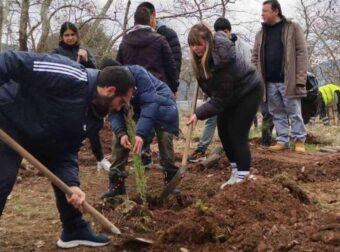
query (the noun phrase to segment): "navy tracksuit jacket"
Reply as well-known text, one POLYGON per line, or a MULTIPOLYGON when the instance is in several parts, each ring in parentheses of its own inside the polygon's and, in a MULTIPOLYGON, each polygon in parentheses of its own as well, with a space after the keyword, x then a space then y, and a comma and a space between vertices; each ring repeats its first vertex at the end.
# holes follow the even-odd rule
MULTIPOLYGON (((98 70, 85 68, 77 63, 59 55, 39 54, 24 52, 7 51, 0 54, 0 127, 3 129, 35 156, 63 181, 70 186, 79 186, 77 155, 82 140, 86 138, 87 131, 91 122, 88 118, 89 105, 96 93, 96 82, 98 70)), ((11 191, 16 179, 17 172, 21 162, 22 158, 8 147, 7 145, 0 141, 0 216, 3 210, 7 197, 11 191)), ((85 224, 79 211, 67 203, 64 193, 54 187, 58 209, 63 226, 66 230, 71 230, 85 224)))

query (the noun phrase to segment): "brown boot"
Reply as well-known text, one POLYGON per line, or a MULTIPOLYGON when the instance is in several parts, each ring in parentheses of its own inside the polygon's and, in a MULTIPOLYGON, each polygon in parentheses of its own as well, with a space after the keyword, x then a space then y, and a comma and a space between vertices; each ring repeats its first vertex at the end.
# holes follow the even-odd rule
POLYGON ((305 153, 305 146, 304 142, 300 140, 296 140, 295 143, 295 152, 304 153, 305 153))
POLYGON ((270 146, 269 149, 273 151, 282 151, 286 149, 287 149, 289 148, 285 145, 277 143, 278 144, 273 145, 275 146, 270 146))

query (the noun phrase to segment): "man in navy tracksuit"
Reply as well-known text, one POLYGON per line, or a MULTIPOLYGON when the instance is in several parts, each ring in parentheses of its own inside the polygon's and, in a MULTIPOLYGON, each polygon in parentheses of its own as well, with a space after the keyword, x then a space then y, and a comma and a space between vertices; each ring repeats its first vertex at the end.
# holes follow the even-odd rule
MULTIPOLYGON (((71 188, 73 194, 68 197, 61 191, 53 185, 63 230, 57 245, 63 248, 75 247, 79 245, 96 246, 102 246, 109 243, 109 238, 94 234, 78 209, 85 200, 85 194, 79 189, 78 151, 82 141, 86 137, 92 126, 96 126, 96 117, 103 117, 111 110, 118 110, 132 98, 134 79, 128 70, 123 67, 109 67, 102 70, 88 69, 62 56, 9 51, 0 54, 0 127, 24 147, 71 188)), ((22 158, 0 140, 0 217, 5 206, 6 200, 13 187, 22 158)))
MULTIPOLYGON (((171 147, 165 140, 174 135, 178 135, 179 131, 179 120, 175 97, 169 86, 154 76, 141 66, 135 65, 126 66, 135 79, 135 92, 131 102, 134 115, 134 120, 137 122, 136 127, 136 132, 134 152, 140 153, 143 145, 148 138, 156 131, 159 150, 161 156, 160 161, 165 175, 164 179, 165 185, 174 177, 178 170, 178 168, 175 164, 173 146, 171 141, 171 147)), ((125 194, 125 188, 124 181, 126 176, 125 167, 128 161, 130 145, 129 139, 127 133, 127 129, 123 109, 119 112, 112 111, 109 116, 113 130, 118 140, 113 142, 113 148, 115 157, 109 172, 109 190, 101 196, 104 198, 113 197, 118 195, 125 194)), ((105 66, 120 65, 117 61, 108 59, 102 64, 105 66)))

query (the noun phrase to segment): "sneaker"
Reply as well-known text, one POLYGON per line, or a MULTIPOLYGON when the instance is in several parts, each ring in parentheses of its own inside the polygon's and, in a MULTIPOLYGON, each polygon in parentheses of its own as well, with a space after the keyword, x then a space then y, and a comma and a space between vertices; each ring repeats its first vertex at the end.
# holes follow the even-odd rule
POLYGON ((111 164, 107 159, 103 158, 100 162, 97 162, 97 171, 101 170, 99 169, 104 169, 104 170, 109 172, 110 170, 111 164))
POLYGON ((64 248, 64 249, 77 247, 80 246, 98 247, 107 245, 110 243, 110 239, 108 237, 101 235, 96 235, 88 226, 84 227, 84 228, 76 230, 72 232, 67 232, 63 230, 60 238, 57 242, 57 246, 60 248, 64 248))
POLYGON ((188 157, 188 162, 194 163, 202 161, 206 159, 205 151, 203 151, 196 149, 193 154, 188 157))
POLYGON ((295 152, 301 153, 305 153, 305 145, 303 141, 297 140, 295 142, 295 152))
POLYGON ((287 145, 276 143, 278 144, 273 145, 275 146, 271 146, 270 145, 269 150, 276 151, 282 151, 289 148, 287 147, 289 146, 285 146, 287 145))
POLYGON ((227 181, 220 186, 221 191, 225 186, 230 185, 232 185, 238 183, 242 181, 242 179, 239 179, 238 176, 238 170, 236 169, 232 169, 231 175, 228 181, 227 181))
POLYGON ((153 164, 152 155, 150 152, 144 151, 143 153, 142 151, 141 157, 142 163, 146 169, 150 168, 153 164))

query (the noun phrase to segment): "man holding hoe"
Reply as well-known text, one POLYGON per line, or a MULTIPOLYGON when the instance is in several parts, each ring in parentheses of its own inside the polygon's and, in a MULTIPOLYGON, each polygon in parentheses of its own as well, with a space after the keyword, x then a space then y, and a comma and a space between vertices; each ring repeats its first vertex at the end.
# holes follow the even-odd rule
MULTIPOLYGON (((87 222, 82 218, 82 214, 79 210, 85 200, 85 194, 80 188, 78 161, 78 151, 81 144, 93 124, 93 117, 103 117, 113 110, 119 111, 123 105, 129 103, 133 93, 134 79, 130 72, 124 67, 108 67, 102 70, 88 69, 62 56, 21 52, 8 51, 0 54, 0 128, 8 134, 47 167, 60 179, 69 186, 73 194, 68 197, 59 189, 53 185, 57 207, 59 212, 63 230, 57 245, 62 248, 76 247, 80 245, 91 246, 103 246, 109 243, 108 237, 94 234, 87 222)), ((0 140, 0 217, 4 209, 7 198, 13 188, 22 157, 0 140)))

